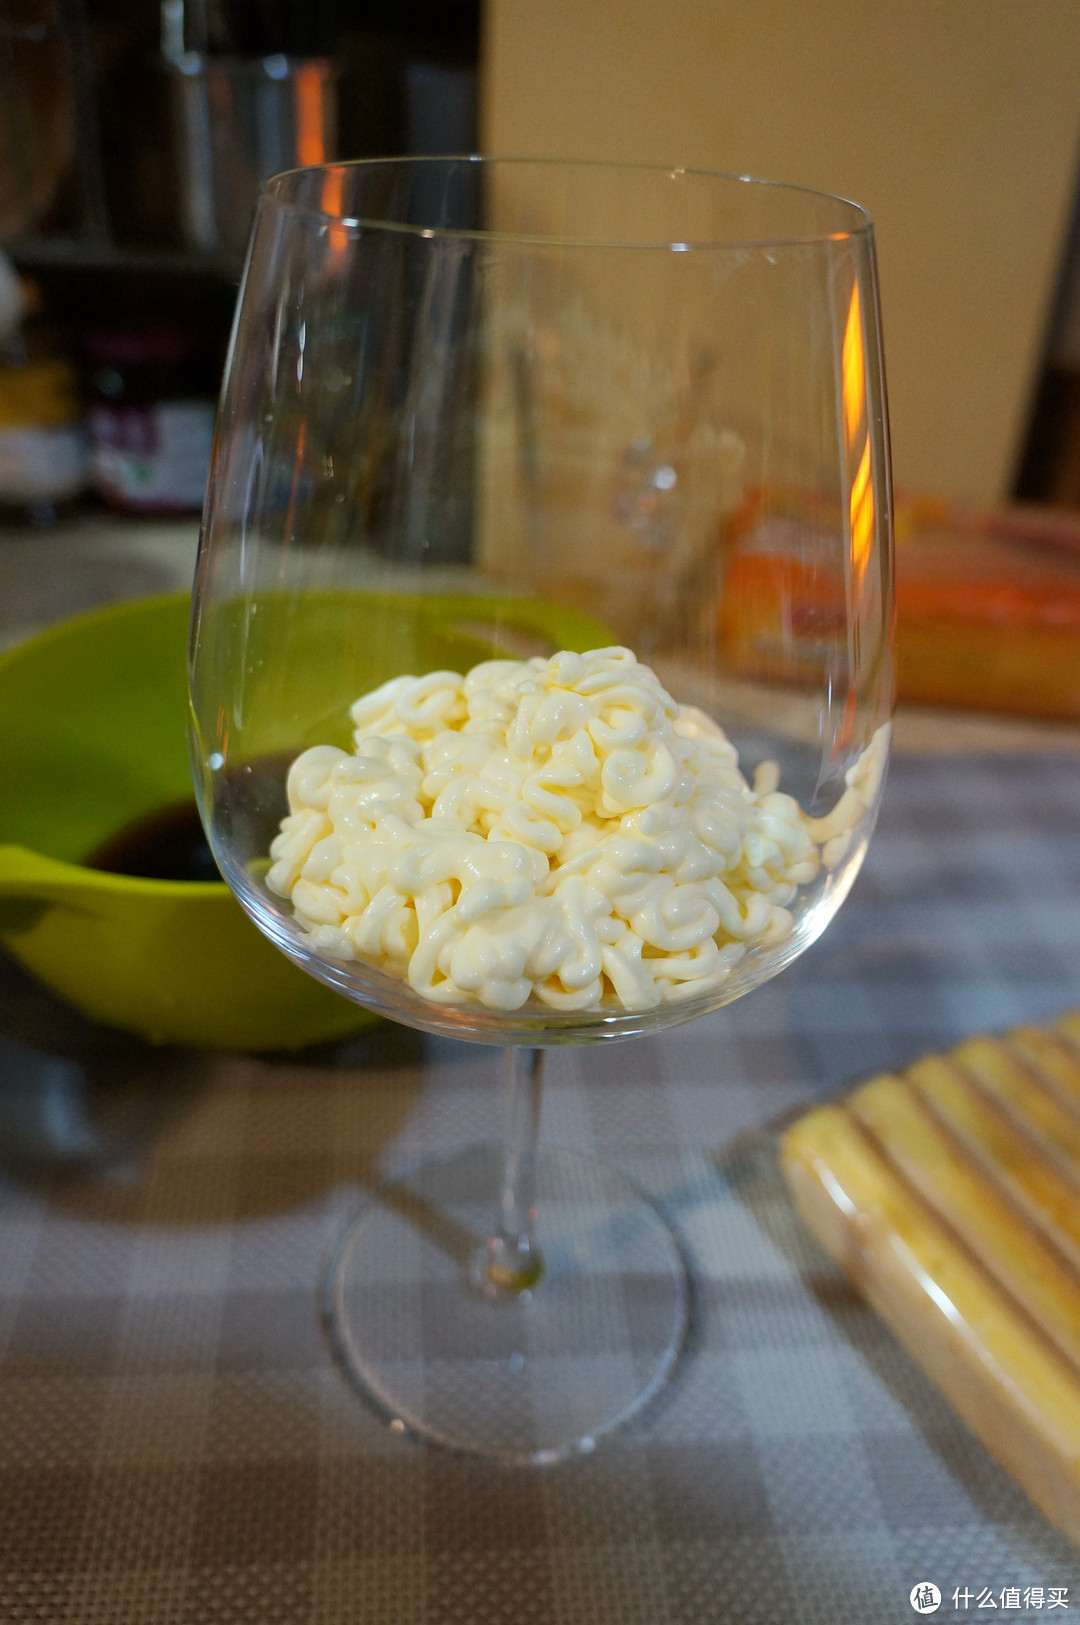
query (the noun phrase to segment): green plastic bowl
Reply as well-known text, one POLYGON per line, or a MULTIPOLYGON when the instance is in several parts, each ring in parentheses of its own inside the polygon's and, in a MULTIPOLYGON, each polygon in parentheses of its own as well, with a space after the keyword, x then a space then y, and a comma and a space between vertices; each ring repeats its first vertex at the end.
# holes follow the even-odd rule
MULTIPOLYGON (((96 1021, 133 1031, 154 1041, 239 1049, 293 1048, 345 1035, 374 1018, 302 972, 269 943, 242 911, 223 882, 193 883, 133 878, 87 868, 82 861, 119 830, 192 794, 186 738, 188 597, 172 596, 119 605, 59 624, 0 657, 0 747, 5 792, 0 799, 0 944, 39 979, 96 1021)), ((448 664, 446 655, 460 652, 472 663, 498 652, 481 631, 486 614, 535 638, 538 646, 586 648, 607 641, 603 629, 573 613, 525 601, 394 596, 393 607, 422 670, 448 664), (467 633, 447 636, 465 622, 467 633)), ((375 595, 355 594, 356 605, 374 607, 375 595)), ((385 621, 389 597, 379 594, 379 616, 385 621)), ((372 674, 374 682, 394 674, 393 669, 372 674)))

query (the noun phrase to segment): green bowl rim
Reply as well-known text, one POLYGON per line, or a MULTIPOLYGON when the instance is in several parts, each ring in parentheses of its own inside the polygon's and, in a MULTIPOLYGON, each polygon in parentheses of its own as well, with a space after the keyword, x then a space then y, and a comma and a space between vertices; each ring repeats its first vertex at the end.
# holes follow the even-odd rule
MULTIPOLYGON (((225 881, 178 881, 123 875, 52 857, 22 843, 1 843, 10 850, 23 851, 61 871, 67 871, 72 884, 89 885, 99 889, 152 896, 178 896, 217 898, 232 895, 225 881)), ((99 621, 110 621, 184 603, 190 606, 190 592, 172 591, 100 605, 53 623, 21 639, 0 654, 0 677, 32 649, 37 650, 99 621)))
POLYGON ((171 604, 191 603, 191 591, 173 591, 99 605, 52 623, 19 639, 0 653, 0 673, 7 666, 16 662, 30 650, 60 639, 69 633, 101 620, 115 619, 149 609, 159 609, 171 604))

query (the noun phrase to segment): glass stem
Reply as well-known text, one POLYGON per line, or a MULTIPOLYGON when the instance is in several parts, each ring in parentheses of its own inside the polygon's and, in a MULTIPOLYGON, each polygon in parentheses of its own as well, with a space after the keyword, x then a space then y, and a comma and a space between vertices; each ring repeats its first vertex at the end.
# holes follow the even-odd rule
POLYGON ((506 1113, 503 1167, 495 1231, 484 1246, 481 1264, 482 1285, 487 1292, 515 1294, 534 1287, 543 1272, 543 1262, 533 1237, 536 1207, 536 1150, 539 1124, 544 1056, 543 1049, 514 1046, 505 1049, 506 1113))

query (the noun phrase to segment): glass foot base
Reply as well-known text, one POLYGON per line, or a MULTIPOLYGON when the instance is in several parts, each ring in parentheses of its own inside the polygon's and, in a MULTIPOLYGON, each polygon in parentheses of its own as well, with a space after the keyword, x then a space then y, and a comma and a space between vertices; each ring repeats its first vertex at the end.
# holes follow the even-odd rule
POLYGON ((521 1290, 498 1288, 480 1263, 501 1190, 502 1152, 483 1145, 421 1165, 378 1189, 345 1234, 330 1264, 326 1308, 334 1348, 349 1377, 399 1431, 506 1463, 544 1463, 593 1448, 597 1436, 626 1420, 661 1388, 678 1355, 688 1324, 689 1291, 685 1265, 673 1234, 655 1207, 615 1170, 575 1153, 542 1147, 536 1157, 538 1280, 521 1290))

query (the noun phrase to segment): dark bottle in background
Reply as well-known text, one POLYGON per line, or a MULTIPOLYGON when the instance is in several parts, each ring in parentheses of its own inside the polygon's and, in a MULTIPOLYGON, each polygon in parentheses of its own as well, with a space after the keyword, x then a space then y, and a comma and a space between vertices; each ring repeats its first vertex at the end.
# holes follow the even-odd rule
POLYGON ((91 444, 91 483, 107 505, 124 512, 147 515, 176 515, 201 511, 210 459, 217 383, 217 356, 201 345, 198 333, 165 323, 124 327, 93 327, 82 337, 89 396, 88 424, 91 444))

